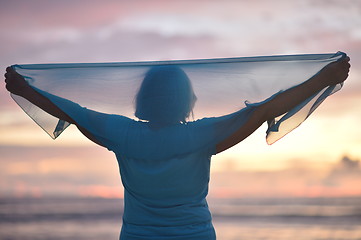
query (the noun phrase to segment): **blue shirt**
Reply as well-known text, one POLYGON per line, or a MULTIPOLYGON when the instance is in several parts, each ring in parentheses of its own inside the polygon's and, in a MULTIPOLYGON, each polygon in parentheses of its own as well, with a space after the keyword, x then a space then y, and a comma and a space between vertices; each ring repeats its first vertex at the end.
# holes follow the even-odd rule
POLYGON ((122 181, 124 188, 124 207, 123 224, 120 239, 125 240, 171 239, 178 240, 202 239, 207 240, 215 239, 215 233, 211 221, 211 216, 206 199, 210 174, 210 160, 212 155, 216 153, 216 145, 236 131, 245 123, 257 104, 248 106, 234 113, 222 117, 206 118, 200 120, 184 123, 172 124, 160 127, 147 122, 137 121, 123 116, 101 113, 84 108, 75 103, 40 90, 36 89, 50 100, 67 114, 80 126, 86 129, 104 146, 115 153, 118 161, 122 181))

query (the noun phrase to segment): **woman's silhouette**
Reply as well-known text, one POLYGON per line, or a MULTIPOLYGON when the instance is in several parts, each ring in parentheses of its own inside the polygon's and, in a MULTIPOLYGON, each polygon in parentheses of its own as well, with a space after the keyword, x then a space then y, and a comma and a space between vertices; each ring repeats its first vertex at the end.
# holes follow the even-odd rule
POLYGON ((125 204, 122 230, 120 238, 124 240, 135 239, 215 239, 215 234, 206 200, 208 189, 210 161, 211 155, 224 151, 246 138, 265 122, 288 111, 327 86, 342 83, 348 76, 350 66, 348 56, 341 60, 328 65, 315 76, 301 84, 276 95, 275 97, 256 106, 246 108, 224 117, 194 121, 187 121, 197 100, 190 81, 181 68, 169 65, 151 68, 147 73, 136 97, 136 107, 135 116, 141 120, 137 121, 125 117, 105 114, 85 109, 74 103, 51 95, 28 85, 22 76, 9 67, 5 75, 6 89, 12 93, 21 96, 53 116, 76 125, 82 133, 92 141, 115 152, 118 160, 125 190, 124 197, 125 204), (67 111, 58 106, 60 101, 66 101, 68 108, 76 110, 67 111), (78 114, 84 114, 79 118, 74 118, 78 114))

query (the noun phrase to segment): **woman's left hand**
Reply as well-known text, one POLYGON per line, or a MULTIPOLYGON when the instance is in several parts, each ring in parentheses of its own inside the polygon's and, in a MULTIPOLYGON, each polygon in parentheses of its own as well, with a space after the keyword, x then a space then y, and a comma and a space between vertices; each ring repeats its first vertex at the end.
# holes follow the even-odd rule
POLYGON ((14 94, 22 96, 25 92, 30 87, 26 81, 25 81, 24 77, 19 74, 12 68, 11 67, 7 67, 6 72, 4 76, 5 76, 6 89, 10 92, 14 94))

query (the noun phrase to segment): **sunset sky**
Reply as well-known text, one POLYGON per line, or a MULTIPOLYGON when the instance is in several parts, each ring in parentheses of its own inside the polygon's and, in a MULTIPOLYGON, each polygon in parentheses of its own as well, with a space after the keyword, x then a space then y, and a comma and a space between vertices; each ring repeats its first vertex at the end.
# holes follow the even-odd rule
MULTIPOLYGON (((0 1, 0 64, 5 74, 5 68, 11 64, 77 62, 109 62, 209 58, 289 54, 346 52, 350 57, 352 66, 349 78, 342 90, 331 97, 300 127, 272 146, 268 146, 265 141, 265 126, 243 142, 232 149, 221 154, 213 159, 211 189, 211 195, 218 197, 238 196, 326 196, 361 195, 361 170, 356 161, 361 158, 361 50, 361 2, 357 0, 320 0, 290 1, 286 0, 260 1, 233 0, 219 1, 204 0, 194 1, 128 1, 74 0, 52 1, 43 0, 25 1, 16 0, 12 1, 0 1), (273 188, 269 190, 271 181, 273 188)), ((12 100, 5 88, 0 88, 0 196, 30 196, 63 195, 117 197, 122 196, 116 160, 113 154, 94 145, 71 127, 53 142, 12 100)))

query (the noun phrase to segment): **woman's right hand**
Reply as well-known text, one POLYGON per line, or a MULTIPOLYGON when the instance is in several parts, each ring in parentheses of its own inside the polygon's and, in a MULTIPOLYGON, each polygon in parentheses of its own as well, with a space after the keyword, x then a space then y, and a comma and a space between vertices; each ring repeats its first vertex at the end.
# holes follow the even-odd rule
POLYGON ((345 58, 329 64, 321 70, 319 74, 321 78, 321 80, 324 85, 324 87, 332 85, 335 85, 343 82, 347 79, 351 65, 349 64, 350 59, 347 55, 345 58))
POLYGON ((30 87, 26 81, 25 81, 24 77, 17 73, 13 68, 7 66, 5 76, 6 89, 13 94, 22 96, 29 88, 30 87))

